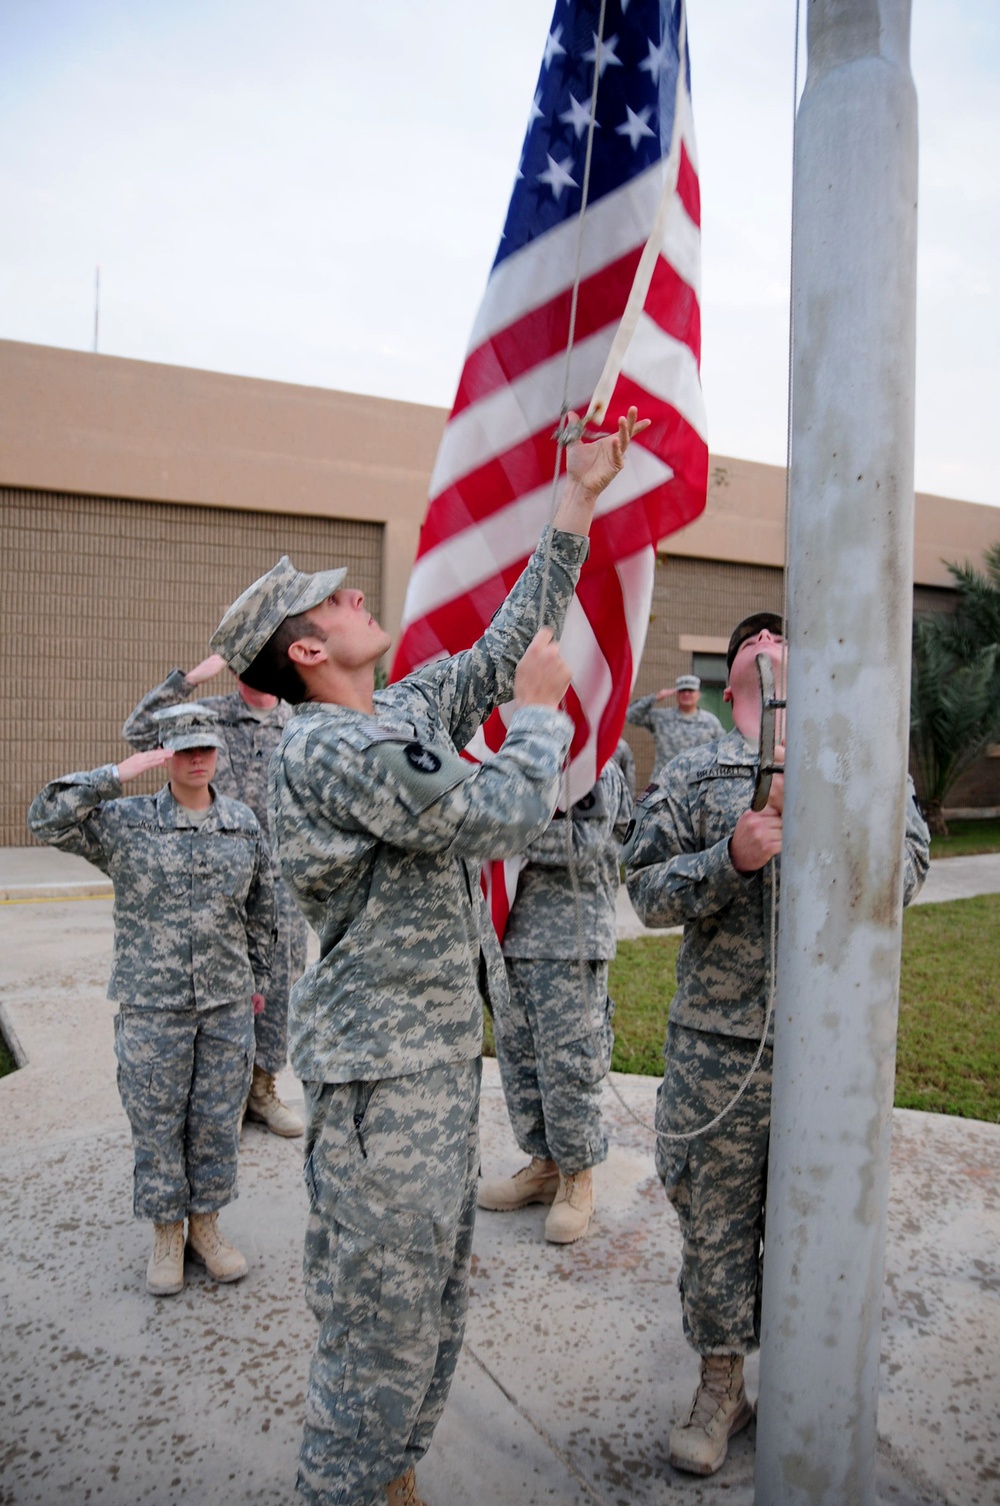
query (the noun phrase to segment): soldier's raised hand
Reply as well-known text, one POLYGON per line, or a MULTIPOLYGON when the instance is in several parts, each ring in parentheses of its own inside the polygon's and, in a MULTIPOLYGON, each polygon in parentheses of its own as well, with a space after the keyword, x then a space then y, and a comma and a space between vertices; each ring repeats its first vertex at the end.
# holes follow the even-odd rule
POLYGON ((193 686, 200 684, 216 676, 227 667, 224 659, 219 654, 211 654, 184 675, 185 684, 193 686))
POLYGON ((135 779, 148 770, 166 765, 172 758, 171 752, 164 748, 159 747, 146 751, 132 754, 117 765, 119 780, 123 785, 135 779))
POLYGON ((559 646, 550 628, 542 628, 535 636, 518 665, 515 673, 514 699, 517 704, 534 704, 558 708, 571 682, 571 671, 559 652, 559 646))

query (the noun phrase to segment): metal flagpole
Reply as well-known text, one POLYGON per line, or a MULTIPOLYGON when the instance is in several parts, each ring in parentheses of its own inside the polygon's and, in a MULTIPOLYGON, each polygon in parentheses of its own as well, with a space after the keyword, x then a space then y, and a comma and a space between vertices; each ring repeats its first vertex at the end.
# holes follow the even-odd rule
POLYGON ((873 1506, 881 1315, 901 929, 901 892, 912 602, 913 454, 917 155, 916 102, 909 66, 910 0, 809 0, 808 71, 797 122, 793 202, 793 350, 786 776, 755 1500, 761 1506, 873 1506))

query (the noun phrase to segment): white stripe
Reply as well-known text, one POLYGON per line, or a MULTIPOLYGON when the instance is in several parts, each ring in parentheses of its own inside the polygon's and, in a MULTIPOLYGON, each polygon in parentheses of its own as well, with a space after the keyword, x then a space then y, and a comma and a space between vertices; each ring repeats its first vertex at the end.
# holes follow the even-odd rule
MULTIPOLYGON (((416 561, 409 579, 402 620, 404 627, 457 598, 531 553, 551 512, 551 487, 538 488, 438 544, 416 561)), ((636 444, 630 450, 627 466, 601 495, 595 516, 602 516, 669 481, 674 473, 660 457, 636 444)))
POLYGON ((688 347, 666 333, 644 312, 640 317, 623 365, 622 374, 640 384, 655 397, 678 411, 707 446, 707 421, 697 361, 688 347))
MULTIPOLYGON (((429 489, 432 500, 458 481, 550 424, 557 425, 562 401, 565 356, 561 354, 456 415, 445 427, 429 489)), ((644 314, 640 318, 624 367, 634 380, 683 413, 698 418, 692 425, 704 437, 705 423, 697 361, 688 347, 666 333, 644 314), (678 381, 677 396, 673 395, 670 382, 678 381)), ((569 408, 582 413, 586 408, 605 361, 615 327, 610 324, 575 347, 568 398, 569 408)), ((609 414, 609 422, 616 422, 617 414, 609 414)))
MULTIPOLYGON (((504 260, 491 274, 474 325, 468 349, 472 351, 505 327, 562 293, 574 282, 579 224, 575 218, 538 237, 504 260)), ((580 256, 580 276, 583 280, 645 242, 661 196, 664 165, 658 163, 587 210, 580 256)), ((697 275, 697 257, 692 267, 687 258, 677 271, 688 280, 697 275)))
MULTIPOLYGON (((434 498, 463 476, 520 443, 548 424, 555 427, 560 415, 566 372, 566 354, 564 350, 451 418, 443 434, 430 484, 430 496, 434 498)), ((574 346, 567 397, 570 408, 584 410, 603 366, 615 327, 611 323, 574 346)))

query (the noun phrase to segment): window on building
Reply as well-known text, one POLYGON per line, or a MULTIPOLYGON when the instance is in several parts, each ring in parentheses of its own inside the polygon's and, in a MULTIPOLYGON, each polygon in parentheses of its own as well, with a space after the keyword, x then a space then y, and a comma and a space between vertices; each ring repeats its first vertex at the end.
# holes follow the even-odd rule
POLYGON ((717 716, 725 729, 730 730, 733 724, 730 706, 723 701, 723 692, 727 683, 727 672, 725 655, 721 654, 693 653, 691 672, 699 676, 701 680, 701 696, 700 705, 717 716))

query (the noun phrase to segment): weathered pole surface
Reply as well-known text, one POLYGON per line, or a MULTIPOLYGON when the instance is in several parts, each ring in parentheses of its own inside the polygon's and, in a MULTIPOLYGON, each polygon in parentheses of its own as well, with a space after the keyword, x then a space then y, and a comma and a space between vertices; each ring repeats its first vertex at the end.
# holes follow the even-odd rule
POLYGON ((869 1506, 874 1503, 880 1332, 898 993, 912 599, 914 366, 917 161, 916 102, 909 66, 910 0, 808 0, 808 74, 798 114, 793 197, 793 344, 787 756, 755 1499, 764 1506, 869 1506))

